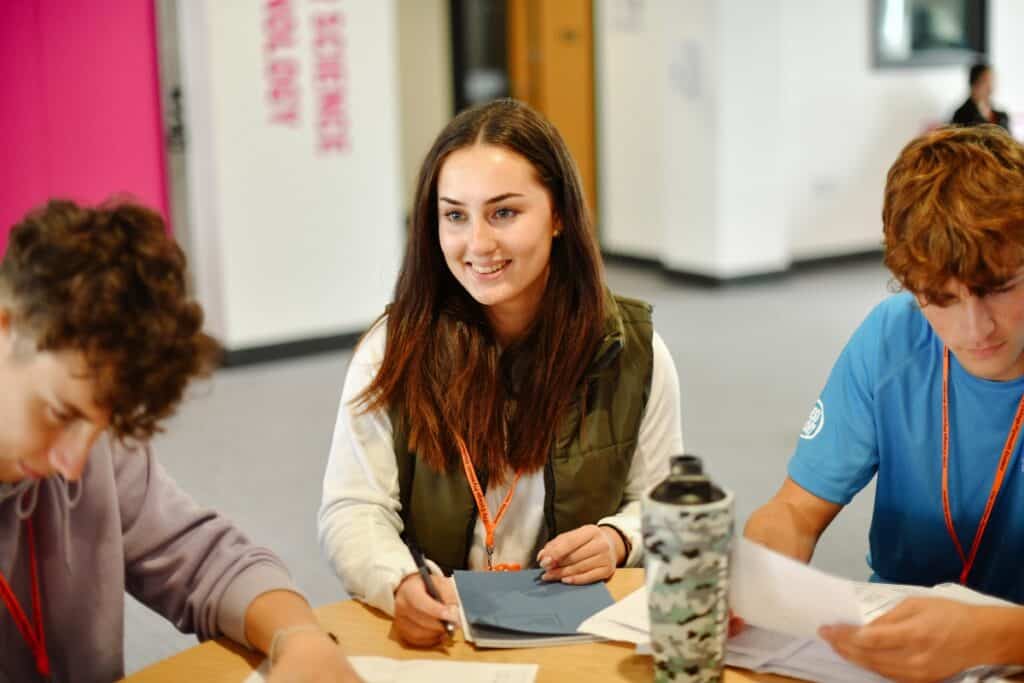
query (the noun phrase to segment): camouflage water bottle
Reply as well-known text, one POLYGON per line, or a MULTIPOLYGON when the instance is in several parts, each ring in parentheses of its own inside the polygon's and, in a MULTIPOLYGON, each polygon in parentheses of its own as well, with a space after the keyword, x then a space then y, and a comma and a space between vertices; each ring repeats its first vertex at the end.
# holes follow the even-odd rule
POLYGON ((643 498, 643 530, 651 641, 655 662, 655 681, 697 682, 708 683, 721 681, 728 627, 727 585, 729 556, 733 532, 733 495, 715 486, 704 473, 701 460, 693 455, 672 456, 670 475, 643 498))

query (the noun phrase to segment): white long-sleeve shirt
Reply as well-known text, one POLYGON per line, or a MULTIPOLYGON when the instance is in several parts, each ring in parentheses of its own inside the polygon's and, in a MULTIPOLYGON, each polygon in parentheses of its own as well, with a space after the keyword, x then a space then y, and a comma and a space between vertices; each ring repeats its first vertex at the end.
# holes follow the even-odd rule
MULTIPOLYGON (((392 615, 394 611, 394 591, 403 578, 417 569, 399 534, 403 529, 398 476, 391 421, 385 409, 362 413, 351 402, 371 383, 383 360, 387 326, 381 321, 361 342, 350 363, 344 385, 325 476, 318 528, 321 549, 351 595, 392 615)), ((597 522, 614 526, 630 539, 631 549, 625 565, 636 566, 642 561, 640 498, 644 492, 667 476, 670 455, 682 453, 682 432, 679 405, 679 385, 675 365, 662 339, 654 332, 652 339, 653 364, 650 393, 639 431, 638 442, 627 477, 623 504, 616 513, 597 522)), ((510 504, 495 533, 495 563, 516 563, 529 567, 543 526, 544 470, 521 476, 510 504)), ((478 517, 469 556, 470 569, 485 569, 484 528, 478 517)), ((484 498, 495 515, 511 484, 511 476, 504 485, 489 487, 484 498)))

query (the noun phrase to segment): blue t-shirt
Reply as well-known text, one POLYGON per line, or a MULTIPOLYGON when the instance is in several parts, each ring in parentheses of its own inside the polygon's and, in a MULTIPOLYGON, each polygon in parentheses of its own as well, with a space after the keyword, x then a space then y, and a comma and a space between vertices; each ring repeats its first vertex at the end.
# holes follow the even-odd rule
MULTIPOLYGON (((787 472, 804 489, 824 499, 844 505, 876 475, 878 479, 870 535, 869 562, 877 580, 926 586, 957 580, 963 566, 945 525, 941 495, 942 345, 911 294, 899 294, 879 304, 855 332, 835 364, 826 385, 802 431, 787 472)), ((964 554, 968 555, 995 476, 996 468, 1024 388, 1024 378, 1003 382, 985 380, 970 374, 950 355, 950 508, 964 554)), ((1024 602, 1024 578, 1019 564, 1024 556, 1024 459, 1020 456, 1022 436, 1017 443, 967 584, 973 588, 1020 603, 1024 602)))

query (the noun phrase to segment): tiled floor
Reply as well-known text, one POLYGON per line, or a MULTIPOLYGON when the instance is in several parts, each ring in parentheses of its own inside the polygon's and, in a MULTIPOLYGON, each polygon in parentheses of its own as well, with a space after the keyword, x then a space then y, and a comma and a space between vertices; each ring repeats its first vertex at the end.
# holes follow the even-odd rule
MULTIPOLYGON (((859 321, 886 295, 887 274, 879 264, 864 263, 800 271, 776 281, 714 289, 680 284, 646 269, 609 267, 609 279, 615 291, 653 302, 656 326, 674 356, 681 382, 684 435, 687 450, 704 456, 713 477, 736 492, 738 525, 774 492, 784 477, 785 465, 796 438, 837 354, 859 321)), ((314 530, 321 480, 348 353, 333 353, 286 362, 221 371, 213 380, 192 389, 191 396, 156 444, 160 457, 182 486, 199 500, 226 513, 259 542, 273 548, 284 558, 314 605, 344 598, 340 585, 321 558, 314 530)), ((871 496, 869 487, 839 516, 820 543, 815 565, 858 579, 868 576, 864 560, 871 496)), ((127 610, 127 665, 129 672, 195 643, 193 636, 184 636, 135 602, 127 610)))

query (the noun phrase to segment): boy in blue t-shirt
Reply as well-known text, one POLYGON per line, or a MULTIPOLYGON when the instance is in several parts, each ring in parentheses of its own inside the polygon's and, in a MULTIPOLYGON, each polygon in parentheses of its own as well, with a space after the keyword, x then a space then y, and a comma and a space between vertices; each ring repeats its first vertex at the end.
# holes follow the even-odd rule
MULTIPOLYGON (((909 143, 888 173, 883 211, 886 263, 903 292, 879 304, 859 327, 840 356, 801 433, 785 482, 774 498, 752 515, 744 532, 749 538, 803 561, 809 561, 821 533, 855 494, 877 475, 869 560, 874 580, 927 586, 952 581, 1019 603, 1024 602, 1024 578, 1019 563, 1024 554, 1024 466, 1019 435, 1024 419, 1024 148, 997 126, 935 130, 909 143)), ((831 626, 820 633, 842 656, 886 676, 903 680, 938 680, 978 664, 1024 663, 1024 607, 979 607, 933 598, 912 598, 865 627, 831 626)))

